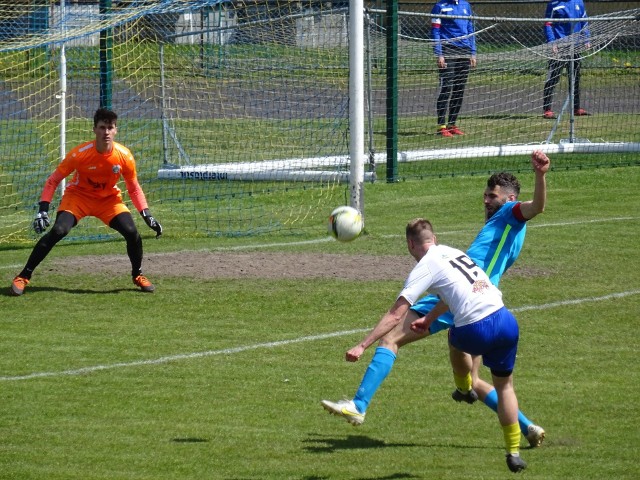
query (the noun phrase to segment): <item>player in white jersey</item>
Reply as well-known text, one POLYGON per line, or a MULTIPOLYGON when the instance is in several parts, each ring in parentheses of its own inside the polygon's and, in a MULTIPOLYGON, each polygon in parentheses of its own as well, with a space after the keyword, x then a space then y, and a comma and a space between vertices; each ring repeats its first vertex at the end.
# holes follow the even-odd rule
MULTIPOLYGON (((490 281, 486 273, 471 260, 467 254, 457 249, 442 245, 433 245, 411 272, 400 295, 409 301, 412 305, 427 291, 432 294, 437 295, 453 314, 454 324, 452 328, 465 326, 475 322, 493 313, 504 306, 501 293, 490 281), (461 274, 468 282, 458 281, 461 274)), ((410 247, 414 240, 409 239, 410 247)))
MULTIPOLYGON (((410 327, 418 333, 424 333, 445 307, 453 313, 454 325, 450 328, 449 343, 454 348, 472 355, 482 355, 484 365, 490 368, 494 386, 498 395, 498 416, 504 435, 508 468, 513 472, 518 472, 527 467, 519 455, 520 428, 518 422, 518 403, 513 386, 512 373, 514 368, 519 335, 517 320, 503 304, 501 292, 491 282, 487 274, 462 251, 451 247, 436 244, 436 238, 431 223, 423 219, 416 219, 407 224, 406 235, 409 252, 419 262, 410 274, 395 304, 412 305, 427 291, 439 297, 442 305, 436 307, 424 317, 414 321, 410 327)), ((467 388, 471 389, 470 367, 466 372, 454 372, 470 380, 467 388)))
MULTIPOLYGON (((485 224, 467 251, 468 256, 488 274, 493 284, 497 286, 502 275, 516 260, 522 247, 528 221, 544 211, 546 202, 546 174, 550 167, 550 159, 540 150, 532 152, 531 162, 535 175, 533 200, 518 202, 520 184, 516 177, 506 172, 495 173, 489 177, 484 194, 485 224)), ((381 338, 353 398, 335 401, 321 400, 322 407, 330 413, 343 418, 354 426, 362 425, 369 405, 379 388, 391 372, 401 348, 421 339, 428 338, 440 331, 449 329, 453 324, 453 317, 449 311, 443 312, 424 334, 420 335, 411 330, 410 325, 416 319, 424 316, 438 304, 438 296, 427 295, 412 305, 405 319, 381 338)), ((477 398, 497 413, 498 397, 493 386, 478 376, 481 358, 470 356, 456 350, 450 350, 450 357, 456 389, 452 395, 453 400, 473 403, 477 398), (467 366, 471 363, 473 390, 466 388, 468 379, 454 374, 461 368, 456 368, 458 363, 467 366)), ((540 446, 546 435, 545 430, 520 412, 519 417, 521 432, 532 447, 540 446)), ((363 350, 357 345, 347 351, 345 358, 350 362, 357 362, 363 350)))
MULTIPOLYGON (((415 219, 406 226, 406 239, 409 252, 418 263, 409 275, 402 290, 393 305, 358 345, 347 352, 347 360, 356 361, 365 350, 405 320, 413 304, 427 291, 439 295, 444 301, 433 309, 431 314, 414 321, 411 327, 418 333, 426 331, 430 323, 448 307, 454 316, 454 325, 451 329, 452 345, 457 349, 476 355, 484 355, 484 364, 491 368, 495 386, 498 393, 498 416, 503 428, 507 450, 507 464, 514 473, 527 467, 519 456, 520 429, 518 422, 518 406, 511 379, 519 331, 515 319, 503 305, 500 291, 493 285, 484 271, 479 267, 462 251, 448 247, 438 245, 430 222, 423 219, 415 219), (483 326, 490 322, 504 324, 509 332, 507 344, 494 350, 491 336, 487 334, 480 344, 487 346, 469 351, 467 342, 481 339, 479 334, 463 335, 467 331, 474 332, 477 326, 483 326)), ((471 376, 468 372, 458 372, 468 379, 468 390, 471 390, 471 376)))

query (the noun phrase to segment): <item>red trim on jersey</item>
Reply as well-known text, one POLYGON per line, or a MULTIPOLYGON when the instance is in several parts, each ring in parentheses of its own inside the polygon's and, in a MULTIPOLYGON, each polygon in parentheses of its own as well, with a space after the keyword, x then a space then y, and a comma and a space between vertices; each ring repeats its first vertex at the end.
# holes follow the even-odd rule
POLYGON ((521 211, 521 202, 519 202, 514 205, 512 211, 516 219, 522 222, 526 222, 527 220, 523 215, 521 211))

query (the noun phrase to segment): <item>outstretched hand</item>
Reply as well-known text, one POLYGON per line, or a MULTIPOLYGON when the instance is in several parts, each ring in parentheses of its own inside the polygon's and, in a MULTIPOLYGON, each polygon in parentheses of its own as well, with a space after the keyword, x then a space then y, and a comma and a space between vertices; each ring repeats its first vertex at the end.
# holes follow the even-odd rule
POLYGON ((350 362, 354 362, 358 361, 362 354, 363 354, 365 349, 361 346, 357 345, 346 352, 345 357, 346 361, 350 362))
POLYGON ((550 166, 550 160, 545 153, 540 150, 536 150, 532 152, 531 162, 535 172, 545 173, 549 170, 550 166))

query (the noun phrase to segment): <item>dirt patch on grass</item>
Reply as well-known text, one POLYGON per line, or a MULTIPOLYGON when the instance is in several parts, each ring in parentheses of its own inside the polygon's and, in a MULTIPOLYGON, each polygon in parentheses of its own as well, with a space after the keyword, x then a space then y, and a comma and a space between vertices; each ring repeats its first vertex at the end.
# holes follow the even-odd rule
MULTIPOLYGON (((255 252, 245 253, 183 251, 159 254, 150 254, 144 257, 143 270, 150 278, 161 277, 181 277, 205 279, 227 278, 231 279, 248 278, 277 279, 308 279, 317 278, 359 280, 404 280, 416 262, 408 255, 399 256, 319 254, 255 252)), ((74 257, 72 261, 66 260, 64 264, 73 265, 74 270, 90 273, 105 273, 119 275, 130 270, 130 264, 127 255, 100 255, 92 256, 74 257)))
MULTIPOLYGON (((366 255, 320 254, 268 252, 211 252, 183 251, 179 252, 147 254, 143 263, 143 272, 151 278, 162 277, 175 277, 201 279, 239 279, 243 278, 266 279, 322 279, 367 280, 391 280, 404 281, 411 270, 415 265, 415 261, 408 255, 366 255)), ((130 265, 127 255, 101 255, 76 257, 57 262, 59 271, 69 268, 79 272, 119 275, 130 272, 130 265)), ((534 267, 514 265, 508 272, 506 276, 530 278, 550 275, 552 272, 534 267)))

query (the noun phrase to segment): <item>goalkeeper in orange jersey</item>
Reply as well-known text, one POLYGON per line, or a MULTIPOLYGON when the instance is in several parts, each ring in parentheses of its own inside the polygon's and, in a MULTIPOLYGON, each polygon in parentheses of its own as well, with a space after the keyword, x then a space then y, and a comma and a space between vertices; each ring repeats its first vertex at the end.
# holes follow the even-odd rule
POLYGON ((117 131, 117 114, 109 109, 101 108, 95 112, 93 130, 96 139, 86 142, 72 149, 46 181, 39 203, 39 211, 33 223, 34 230, 39 234, 44 232, 50 224, 48 213, 50 203, 60 182, 75 171, 74 175, 63 193, 55 221, 50 231, 37 242, 23 270, 14 278, 9 293, 15 296, 22 295, 31 278, 33 272, 58 242, 65 237, 80 220, 87 216, 94 216, 121 234, 126 241, 127 253, 131 262, 133 283, 144 292, 153 292, 156 288, 142 273, 141 267, 143 256, 142 240, 129 210, 122 200, 121 191, 116 184, 123 177, 130 198, 148 226, 156 232, 156 239, 162 234, 162 227, 150 213, 144 192, 138 182, 134 157, 126 147, 114 141, 117 131))

